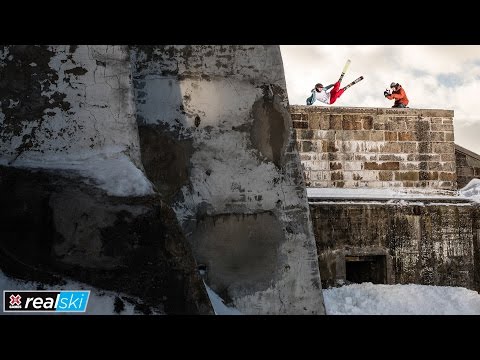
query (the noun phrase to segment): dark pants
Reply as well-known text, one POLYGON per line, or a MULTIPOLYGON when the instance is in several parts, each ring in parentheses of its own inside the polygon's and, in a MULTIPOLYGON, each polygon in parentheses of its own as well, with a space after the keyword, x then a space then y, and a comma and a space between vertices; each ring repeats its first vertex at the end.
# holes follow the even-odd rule
POLYGON ((393 104, 395 105, 391 107, 393 108, 406 108, 406 105, 402 103, 398 103, 400 104, 393 104))

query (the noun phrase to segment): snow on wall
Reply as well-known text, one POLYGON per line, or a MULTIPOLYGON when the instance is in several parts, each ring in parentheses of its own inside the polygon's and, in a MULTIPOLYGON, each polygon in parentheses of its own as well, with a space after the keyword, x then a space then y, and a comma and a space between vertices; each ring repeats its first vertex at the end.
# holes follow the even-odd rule
POLYGON ((324 314, 316 251, 298 153, 292 133, 290 117, 286 108, 288 101, 279 46, 199 46, 135 46, 132 56, 136 102, 142 147, 142 159, 149 159, 148 166, 144 163, 149 178, 159 189, 166 185, 158 168, 165 166, 163 173, 173 170, 189 174, 176 189, 172 202, 178 218, 192 245, 197 262, 206 264, 209 272, 207 283, 214 291, 244 314, 324 314), (162 147, 162 158, 155 159, 151 153, 163 139, 158 134, 169 137, 172 146, 162 147))
POLYGON ((81 175, 94 179, 95 183, 112 195, 140 195, 152 193, 152 186, 143 174, 140 158, 139 143, 132 89, 131 72, 128 47, 123 46, 79 45, 56 45, 52 46, 6 46, 0 49, 0 164, 23 167, 61 168, 78 170, 81 175))

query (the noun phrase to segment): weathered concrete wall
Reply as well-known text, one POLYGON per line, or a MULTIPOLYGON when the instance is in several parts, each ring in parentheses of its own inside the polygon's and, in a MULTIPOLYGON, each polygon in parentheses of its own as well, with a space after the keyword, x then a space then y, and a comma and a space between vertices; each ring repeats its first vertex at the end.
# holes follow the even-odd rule
POLYGON ((456 174, 454 144, 453 117, 454 113, 449 110, 359 108, 290 106, 290 111, 296 133, 297 143, 300 154, 307 186, 314 187, 344 187, 348 188, 361 187, 377 188, 388 187, 405 187, 421 189, 442 189, 451 190, 456 189, 456 174))
POLYGON ((107 156, 125 156, 141 169, 138 133, 135 115, 129 54, 128 47, 123 46, 75 45, 35 46, 26 46, 6 46, 0 49, 0 162, 14 166, 60 167, 66 163, 76 161, 78 166, 92 158, 107 156))
POLYGON ((56 46, 7 46, 0 48, 0 166, 0 180, 1 225, 0 230, 0 267, 3 272, 29 280, 52 281, 66 275, 92 285, 137 296, 150 307, 162 308, 167 313, 213 313, 202 281, 198 277, 196 262, 172 212, 153 192, 152 186, 142 171, 133 89, 129 48, 124 46, 56 46))
POLYGON ((386 283, 393 284, 415 283, 428 285, 461 286, 480 291, 480 253, 479 222, 480 208, 474 203, 445 203, 410 201, 403 200, 396 202, 391 201, 387 203, 373 202, 354 203, 350 202, 313 201, 310 206, 319 256, 320 269, 322 276, 322 286, 327 287, 345 281, 345 264, 346 256, 356 256, 381 255, 386 257, 386 283))
POLYGON ((147 175, 167 202, 172 203, 182 227, 192 245, 197 262, 206 264, 208 285, 245 314, 324 314, 316 251, 300 163, 291 126, 291 119, 286 107, 288 100, 279 46, 199 46, 141 46, 132 48, 132 62, 142 157, 147 175))
POLYGON ((96 187, 88 186, 74 174, 67 172, 22 169, 0 166, 0 269, 7 274, 27 280, 47 283, 58 282, 65 276, 90 284, 96 287, 115 291, 140 298, 143 302, 136 305, 141 312, 150 313, 152 309, 169 314, 213 314, 213 310, 198 272, 190 247, 178 225, 174 212, 162 203, 157 195, 141 197, 112 197, 96 187))
POLYGON ((456 166, 457 174, 457 185, 459 189, 463 188, 465 186, 474 178, 480 178, 480 155, 466 149, 456 144, 455 145, 456 166))

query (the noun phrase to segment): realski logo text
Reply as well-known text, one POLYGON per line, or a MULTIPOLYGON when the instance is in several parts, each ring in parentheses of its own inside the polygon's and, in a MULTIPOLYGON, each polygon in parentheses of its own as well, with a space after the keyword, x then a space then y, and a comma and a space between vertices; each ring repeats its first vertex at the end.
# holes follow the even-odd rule
POLYGON ((3 303, 3 311, 6 312, 85 312, 90 294, 89 290, 84 291, 74 290, 68 290, 54 291, 48 290, 28 291, 4 290, 3 303))

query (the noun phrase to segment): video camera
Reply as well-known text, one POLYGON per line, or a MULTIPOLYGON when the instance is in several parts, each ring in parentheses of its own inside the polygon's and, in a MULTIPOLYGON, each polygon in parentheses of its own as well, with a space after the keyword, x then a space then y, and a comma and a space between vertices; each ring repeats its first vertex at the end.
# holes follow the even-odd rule
POLYGON ((386 89, 384 92, 384 96, 386 97, 390 95, 391 95, 391 93, 389 89, 386 89))

